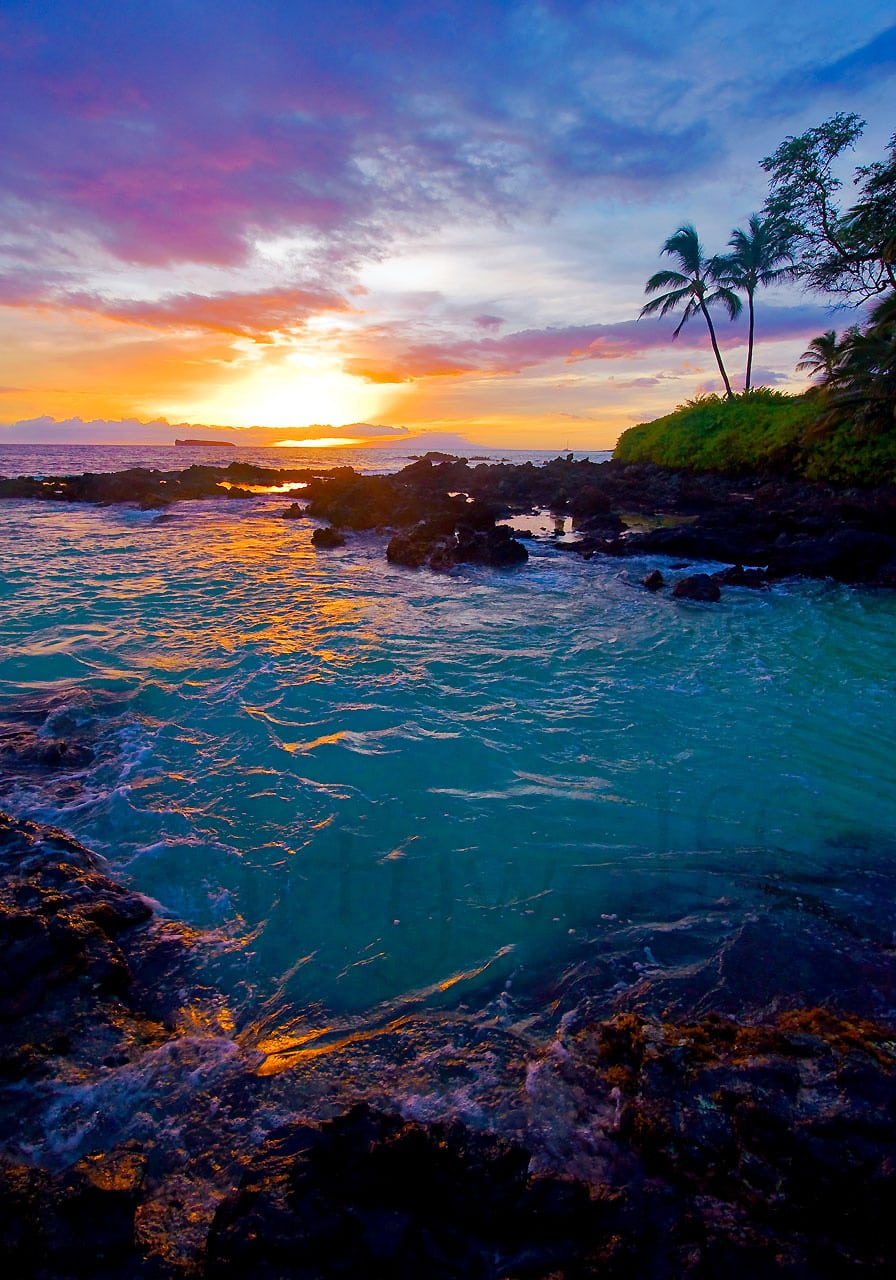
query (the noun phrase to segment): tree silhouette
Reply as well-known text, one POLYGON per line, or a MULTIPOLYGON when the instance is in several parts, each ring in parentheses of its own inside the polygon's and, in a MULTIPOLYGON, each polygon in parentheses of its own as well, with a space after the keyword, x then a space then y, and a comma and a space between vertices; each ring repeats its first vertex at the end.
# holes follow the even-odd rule
POLYGON ((795 271, 786 227, 779 219, 763 218, 754 213, 748 220, 748 230, 735 229, 728 243, 733 252, 717 260, 723 283, 746 294, 748 306, 748 347, 744 391, 749 392, 751 388, 755 323, 754 298, 757 289, 793 277, 795 271))
POLYGON ((797 371, 809 373, 813 378, 817 378, 821 386, 827 385, 833 380, 839 363, 843 355, 843 346, 835 330, 830 330, 812 339, 795 367, 797 371))
POLYGON ((666 240, 660 252, 677 260, 680 269, 660 271, 651 276, 645 287, 645 293, 649 294, 664 290, 668 291, 648 302, 641 310, 639 318, 658 313, 663 316, 682 307, 682 316, 672 336, 677 337, 688 320, 699 312, 705 319, 716 360, 729 398, 734 395, 723 363, 709 308, 721 302, 732 320, 740 313, 741 303, 735 292, 723 280, 719 258, 705 259, 696 229, 691 225, 685 224, 666 240))
POLYGON ((850 425, 855 432, 865 435, 896 431, 896 292, 890 294, 872 310, 865 330, 854 327, 848 330, 839 344, 839 357, 827 385, 826 408, 820 420, 822 426, 850 425))

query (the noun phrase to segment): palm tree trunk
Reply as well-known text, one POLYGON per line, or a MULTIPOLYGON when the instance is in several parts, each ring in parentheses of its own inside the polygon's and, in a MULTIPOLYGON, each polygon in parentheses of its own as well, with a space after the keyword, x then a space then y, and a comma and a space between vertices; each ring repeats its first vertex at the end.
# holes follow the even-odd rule
POLYGON ((752 364, 753 360, 754 340, 754 297, 751 289, 748 293, 748 313, 749 317, 748 330, 748 349, 745 382, 745 392, 749 392, 751 388, 752 364))
POLYGON ((728 398, 733 398, 733 394, 729 379, 726 372, 718 345, 715 332, 708 309, 700 298, 700 307, 707 323, 713 349, 717 362, 725 387, 728 398))

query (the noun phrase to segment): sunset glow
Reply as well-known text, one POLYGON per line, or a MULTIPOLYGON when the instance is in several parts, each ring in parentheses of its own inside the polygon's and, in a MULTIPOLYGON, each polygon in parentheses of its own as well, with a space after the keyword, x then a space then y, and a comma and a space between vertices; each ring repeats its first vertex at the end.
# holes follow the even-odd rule
MULTIPOLYGON (((12 0, 0 12, 0 51, 6 100, 2 140, 4 232, 0 242, 0 439, 53 435, 52 419, 120 421, 127 440, 153 420, 302 431, 312 424, 376 423, 500 446, 609 448, 622 430, 720 384, 701 325, 691 323, 675 341, 670 322, 636 319, 662 242, 681 221, 696 220, 710 252, 723 250, 732 229, 762 205, 767 181, 758 161, 786 135, 838 108, 860 112, 869 123, 852 163, 876 158, 891 128, 892 36, 890 7, 876 0, 851 13, 847 30, 835 0, 820 0, 813 21, 765 0, 745 11, 711 3, 697 22, 681 21, 668 7, 518 4, 363 7, 273 3, 260 15, 229 0, 186 7, 33 4, 12 0), (774 47, 755 33, 775 29, 774 47)), ((756 383, 794 390, 806 384, 793 368, 808 339, 832 324, 824 302, 793 287, 767 290, 760 299, 756 383)), ((745 328, 719 321, 720 343, 743 378, 745 328)))
POLYGON ((241 427, 257 426, 290 428, 319 423, 340 424, 379 418, 396 399, 393 389, 371 385, 342 372, 333 359, 324 361, 314 354, 294 349, 284 356, 275 348, 259 345, 245 359, 249 369, 230 382, 226 373, 217 381, 211 368, 208 383, 189 398, 166 403, 162 406, 164 415, 172 420, 210 421, 241 427))
POLYGON ((328 437, 314 437, 302 439, 288 439, 276 441, 276 447, 309 448, 349 447, 366 443, 364 437, 352 437, 348 436, 342 437, 332 436, 328 437))

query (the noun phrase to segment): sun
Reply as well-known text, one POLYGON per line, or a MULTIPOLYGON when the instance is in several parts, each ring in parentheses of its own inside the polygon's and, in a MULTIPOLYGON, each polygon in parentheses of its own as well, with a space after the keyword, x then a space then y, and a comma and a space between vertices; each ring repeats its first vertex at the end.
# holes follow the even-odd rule
POLYGON ((240 427, 258 426, 279 428, 302 427, 314 424, 339 425, 378 419, 395 401, 394 389, 367 383, 344 372, 336 361, 322 361, 318 358, 293 355, 287 360, 269 364, 259 363, 248 369, 232 382, 207 388, 191 405, 178 406, 176 412, 189 419, 240 427))

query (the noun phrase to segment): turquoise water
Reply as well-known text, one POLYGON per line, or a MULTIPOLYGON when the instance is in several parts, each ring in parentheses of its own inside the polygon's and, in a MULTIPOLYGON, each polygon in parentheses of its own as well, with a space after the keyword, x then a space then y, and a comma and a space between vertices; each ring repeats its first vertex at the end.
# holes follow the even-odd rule
POLYGON ((163 515, 127 509, 0 503, 0 540, 6 552, 0 589, 0 719, 38 724, 39 736, 87 743, 94 759, 54 771, 7 764, 2 804, 18 815, 54 822, 106 855, 116 869, 169 913, 225 938, 234 960, 229 980, 244 1033, 261 1046, 302 1040, 335 1023, 374 1028, 408 1011, 486 1007, 496 994, 541 992, 609 921, 676 922, 708 910, 724 896, 747 912, 759 870, 817 884, 890 838, 896 826, 893 642, 896 597, 824 584, 781 584, 766 592, 729 589, 718 607, 679 603, 639 588, 647 563, 579 559, 540 538, 525 567, 507 573, 467 567, 442 576, 388 565, 382 536, 359 535, 334 554, 313 551, 308 521, 282 521, 283 497, 261 495, 252 503, 182 503, 163 515))

